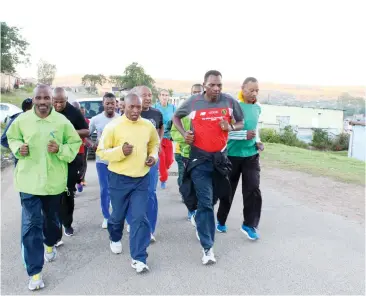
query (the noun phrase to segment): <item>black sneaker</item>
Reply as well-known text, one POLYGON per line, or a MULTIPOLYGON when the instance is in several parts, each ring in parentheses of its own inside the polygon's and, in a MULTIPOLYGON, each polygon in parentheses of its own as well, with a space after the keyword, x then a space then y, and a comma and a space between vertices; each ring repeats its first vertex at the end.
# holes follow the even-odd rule
POLYGON ((74 229, 71 227, 67 228, 64 228, 64 234, 67 236, 73 236, 74 234, 74 229))

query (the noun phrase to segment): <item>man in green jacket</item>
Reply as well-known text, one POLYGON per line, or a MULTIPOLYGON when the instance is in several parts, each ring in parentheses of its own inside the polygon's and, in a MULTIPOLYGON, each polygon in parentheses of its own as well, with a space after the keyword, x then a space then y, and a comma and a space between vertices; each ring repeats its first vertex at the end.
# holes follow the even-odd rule
POLYGON ((18 161, 15 171, 15 188, 20 192, 22 209, 22 225, 21 234, 23 259, 30 279, 28 289, 33 290, 44 288, 44 284, 41 274, 43 267, 44 259, 49 262, 54 260, 56 256, 56 250, 55 245, 59 235, 61 225, 59 219, 59 211, 61 194, 65 191, 67 182, 67 164, 75 159, 80 147, 81 140, 71 123, 61 114, 57 113, 52 107, 52 89, 46 85, 39 85, 35 88, 33 101, 34 105, 33 110, 22 114, 15 120, 8 130, 7 135, 9 146, 18 161))

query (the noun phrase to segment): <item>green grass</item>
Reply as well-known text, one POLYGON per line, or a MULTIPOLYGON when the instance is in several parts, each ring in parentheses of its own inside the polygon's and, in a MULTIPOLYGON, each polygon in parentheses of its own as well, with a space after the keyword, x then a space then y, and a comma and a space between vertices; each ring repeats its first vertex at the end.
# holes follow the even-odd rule
POLYGON ((21 105, 24 100, 28 97, 32 97, 32 90, 30 89, 18 89, 13 92, 7 93, 2 93, 1 96, 1 102, 5 103, 9 103, 17 106, 21 108, 21 105))
POLYGON ((264 164, 273 167, 278 167, 286 169, 300 171, 319 176, 329 177, 336 180, 354 184, 365 185, 365 162, 360 161, 353 159, 347 157, 347 151, 335 152, 327 152, 315 151, 294 147, 287 146, 281 144, 265 143, 265 149, 262 153, 261 158, 264 164))

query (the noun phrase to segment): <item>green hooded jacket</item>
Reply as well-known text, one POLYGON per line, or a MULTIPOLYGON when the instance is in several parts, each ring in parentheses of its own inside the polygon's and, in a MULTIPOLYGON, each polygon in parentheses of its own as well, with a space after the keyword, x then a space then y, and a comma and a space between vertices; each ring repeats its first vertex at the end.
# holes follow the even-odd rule
POLYGON ((60 194, 66 190, 68 171, 68 164, 74 160, 82 143, 81 139, 71 123, 64 115, 58 113, 52 108, 51 112, 48 117, 43 119, 37 116, 34 109, 20 115, 12 124, 7 132, 8 143, 11 150, 15 157, 19 160, 16 166, 14 176, 16 189, 20 192, 39 196, 56 195, 60 194), (56 153, 48 153, 48 144, 52 139, 59 145, 59 151, 56 153), (25 143, 28 144, 29 154, 23 157, 19 152, 20 147, 25 143))

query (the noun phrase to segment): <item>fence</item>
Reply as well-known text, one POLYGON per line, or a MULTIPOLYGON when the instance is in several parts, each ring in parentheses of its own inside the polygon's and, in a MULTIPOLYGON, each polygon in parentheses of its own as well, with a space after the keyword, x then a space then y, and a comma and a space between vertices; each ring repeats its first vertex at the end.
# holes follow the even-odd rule
POLYGON ((2 73, 0 73, 1 75, 1 92, 6 92, 10 91, 14 89, 14 85, 19 81, 18 77, 15 76, 2 73))

